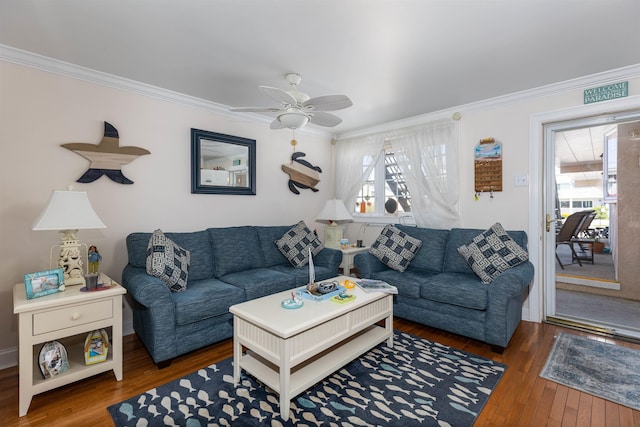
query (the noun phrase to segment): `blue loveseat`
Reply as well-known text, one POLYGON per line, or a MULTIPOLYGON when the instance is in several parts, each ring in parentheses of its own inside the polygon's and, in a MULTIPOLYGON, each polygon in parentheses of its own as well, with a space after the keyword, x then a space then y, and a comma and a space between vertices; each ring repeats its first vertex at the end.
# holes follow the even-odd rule
MULTIPOLYGON (((124 269, 122 277, 133 312, 133 324, 135 332, 142 341, 156 364, 160 367, 168 366, 173 358, 199 348, 233 336, 232 316, 229 312, 229 306, 248 300, 305 285, 308 281, 308 267, 294 268, 274 244, 292 226, 243 226, 239 227, 215 228, 195 232, 165 233, 168 238, 190 252, 191 260, 186 291, 172 292, 164 282, 146 272, 147 247, 152 233, 133 233, 127 236, 128 264, 124 269)), ((324 280, 337 276, 342 254, 339 250, 324 248, 314 258, 316 280, 324 280)))
MULTIPOLYGON (((393 270, 369 253, 360 253, 354 257, 354 264, 362 278, 383 280, 397 287, 398 294, 394 301, 394 316, 410 320, 488 343, 495 352, 503 352, 521 319, 523 302, 534 274, 533 264, 527 261, 500 274, 489 284, 484 284, 456 248, 466 244, 485 230, 457 228, 445 230, 396 225, 401 231, 423 242, 415 257, 404 272, 393 270)), ((509 236, 525 250, 527 246, 527 234, 523 231, 508 231, 509 236)))

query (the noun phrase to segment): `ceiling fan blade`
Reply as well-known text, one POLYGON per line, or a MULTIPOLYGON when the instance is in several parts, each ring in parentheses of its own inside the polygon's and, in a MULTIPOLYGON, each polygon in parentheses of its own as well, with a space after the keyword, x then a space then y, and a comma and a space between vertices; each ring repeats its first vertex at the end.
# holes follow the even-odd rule
POLYGON ((329 113, 319 112, 309 113, 311 123, 322 126, 331 127, 335 126, 341 123, 342 119, 334 115, 329 113))
POLYGON ((270 127, 270 129, 275 130, 279 129, 283 129, 286 127, 276 118, 275 120, 271 122, 270 127))
POLYGON ((291 95, 285 91, 281 89, 273 87, 265 86, 259 86, 260 90, 266 95, 280 103, 292 105, 296 106, 297 102, 296 99, 291 95))
POLYGON ((302 106, 304 107, 313 109, 317 111, 333 111, 342 109, 347 108, 353 105, 352 101, 345 95, 326 95, 312 98, 303 103, 302 106))
POLYGON ((263 107, 238 107, 236 108, 230 108, 230 111, 239 112, 277 112, 281 110, 279 108, 263 107))

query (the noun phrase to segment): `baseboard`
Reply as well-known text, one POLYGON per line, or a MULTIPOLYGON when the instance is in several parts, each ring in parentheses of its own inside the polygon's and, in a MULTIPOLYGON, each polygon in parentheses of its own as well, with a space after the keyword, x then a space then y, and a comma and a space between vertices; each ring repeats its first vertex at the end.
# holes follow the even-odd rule
POLYGON ((13 347, 9 348, 0 350, 0 370, 12 367, 17 366, 18 356, 18 352, 17 347, 13 347))
MULTIPOLYGON (((18 362, 18 347, 11 347, 4 349, 0 349, 0 370, 1 370, 17 366, 18 362)), ((129 335, 134 333, 132 321, 128 321, 123 323, 123 336, 129 335)))

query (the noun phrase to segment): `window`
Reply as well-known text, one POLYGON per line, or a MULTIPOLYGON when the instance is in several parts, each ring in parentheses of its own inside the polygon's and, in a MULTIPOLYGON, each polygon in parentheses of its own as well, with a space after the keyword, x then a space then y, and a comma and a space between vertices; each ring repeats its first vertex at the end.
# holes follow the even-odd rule
MULTIPOLYGON (((411 197, 407 188, 405 178, 397 163, 396 158, 393 152, 387 149, 373 169, 369 177, 363 182, 354 207, 354 214, 371 214, 376 216, 380 216, 397 212, 411 212, 411 197), (378 195, 383 195, 383 197, 378 197, 378 195)), ((373 160, 369 155, 363 161, 363 172, 365 172, 373 160)))

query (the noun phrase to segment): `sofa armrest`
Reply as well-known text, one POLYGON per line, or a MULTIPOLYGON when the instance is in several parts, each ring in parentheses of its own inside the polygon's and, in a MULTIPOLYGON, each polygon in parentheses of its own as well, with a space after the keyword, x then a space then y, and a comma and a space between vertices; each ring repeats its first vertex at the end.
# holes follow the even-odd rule
POLYGON ((380 272, 388 269, 389 267, 384 264, 377 258, 373 255, 368 252, 363 252, 355 255, 354 260, 354 267, 358 269, 360 277, 367 278, 371 278, 374 273, 380 272))
POLYGON ((521 318, 525 291, 533 279, 534 269, 532 262, 528 261, 498 275, 489 285, 487 315, 485 326, 485 336, 488 343, 502 347, 506 347, 521 318))
POLYGON ((325 247, 316 255, 313 258, 314 265, 326 267, 337 270, 342 261, 342 252, 339 250, 325 247))
MULTIPOLYGON (((169 310, 173 311, 174 304, 171 295, 171 291, 163 281, 156 277, 147 274, 145 269, 134 267, 128 264, 123 271, 122 277, 123 285, 131 296, 139 303, 148 308, 157 307, 165 307, 169 310)), ((169 315, 173 316, 173 312, 169 315)))
POLYGON ((533 264, 529 260, 498 275, 489 285, 489 299, 511 298, 520 295, 531 282, 533 278, 534 271, 533 264))

